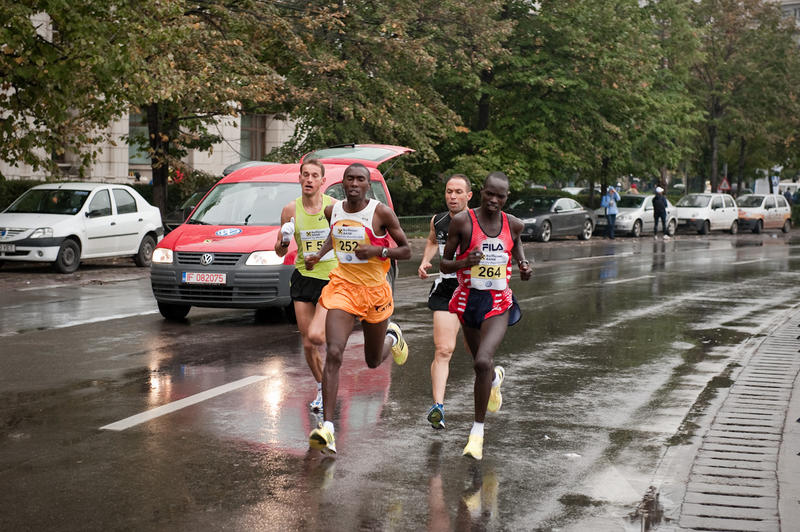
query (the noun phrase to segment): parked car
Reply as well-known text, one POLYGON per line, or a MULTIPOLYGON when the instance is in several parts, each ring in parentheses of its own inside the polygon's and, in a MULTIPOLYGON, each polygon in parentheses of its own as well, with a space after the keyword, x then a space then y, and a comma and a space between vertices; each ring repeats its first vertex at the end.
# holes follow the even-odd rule
MULTIPOLYGON (((653 203, 654 195, 624 194, 617 203, 619 211, 616 217, 615 226, 615 231, 638 237, 644 233, 653 233, 655 222, 653 203)), ((671 236, 675 234, 678 225, 677 210, 667 199, 668 206, 667 211, 667 234, 671 236)), ((607 224, 604 208, 600 208, 595 211, 596 215, 596 231, 605 231, 607 224)))
MULTIPOLYGON (((265 309, 290 307, 289 281, 293 271, 297 250, 293 240, 285 257, 279 257, 273 249, 280 230, 280 214, 283 206, 302 194, 298 180, 300 163, 251 166, 233 172, 219 181, 195 208, 185 223, 177 227, 164 238, 155 251, 151 271, 151 286, 161 314, 171 320, 183 319, 193 306, 205 307, 265 309)), ((345 198, 341 183, 344 171, 349 164, 359 162, 369 168, 371 181, 368 196, 393 207, 388 188, 377 165, 414 150, 405 147, 382 145, 347 145, 312 152, 304 157, 319 159, 325 166, 325 193, 339 199, 345 198)))
POLYGON ((738 233, 738 207, 733 197, 728 194, 718 193, 694 193, 682 197, 676 204, 678 212, 678 229, 685 228, 696 231, 701 234, 707 234, 712 230, 726 230, 733 234, 738 233))
MULTIPOLYGON (((588 187, 562 187, 561 191, 575 196, 584 194, 588 195, 592 189, 588 187)), ((594 188, 595 194, 600 194, 600 189, 594 188)))
POLYGON ((51 262, 56 272, 73 273, 84 259, 131 255, 138 266, 149 266, 154 248, 164 233, 159 209, 151 205, 134 189, 124 185, 78 182, 74 183, 54 183, 35 186, 25 192, 0 214, 0 265, 3 261, 26 262, 51 262))
POLYGON ((740 228, 744 230, 748 229, 755 233, 760 233, 766 229, 780 229, 786 234, 791 228, 791 208, 784 196, 777 194, 750 194, 741 196, 737 199, 738 211, 738 220, 740 228))
POLYGON ((595 216, 593 211, 584 207, 572 198, 547 196, 525 196, 510 201, 507 211, 521 219, 524 224, 524 228, 521 236, 525 241, 534 239, 544 242, 550 241, 551 237, 566 236, 577 236, 582 240, 588 240, 592 235, 595 224, 595 216))

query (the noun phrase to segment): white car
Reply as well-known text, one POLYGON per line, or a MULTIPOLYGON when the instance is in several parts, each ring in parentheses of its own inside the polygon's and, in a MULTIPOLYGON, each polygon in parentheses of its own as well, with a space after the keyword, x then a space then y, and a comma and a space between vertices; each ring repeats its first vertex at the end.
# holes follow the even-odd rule
POLYGON ((676 203, 679 228, 687 228, 696 231, 701 234, 707 234, 712 230, 726 230, 733 234, 738 233, 739 215, 737 205, 733 197, 728 194, 718 193, 693 193, 683 197, 676 203))
MULTIPOLYGON (((626 194, 621 196, 620 201, 617 202, 618 212, 615 223, 615 231, 637 237, 644 233, 653 233, 655 219, 654 215, 653 202, 654 195, 626 194)), ((667 235, 674 236, 677 226, 677 210, 667 199, 667 235)), ((600 208, 595 211, 597 216, 596 232, 606 232, 607 220, 605 213, 605 208, 600 208)), ((662 230, 660 224, 658 230, 662 230)))
POLYGON ((787 234, 791 228, 791 208, 785 197, 779 194, 748 194, 739 197, 737 201, 738 207, 739 225, 741 229, 749 229, 756 233, 760 233, 766 229, 780 229, 787 234))
POLYGON ((151 205, 134 189, 124 185, 79 182, 75 183, 54 183, 35 186, 25 192, 0 214, 0 265, 5 261, 34 262, 51 262, 57 272, 72 273, 78 268, 82 259, 132 255, 137 266, 150 266, 153 251, 163 235, 163 228, 159 209, 151 205))

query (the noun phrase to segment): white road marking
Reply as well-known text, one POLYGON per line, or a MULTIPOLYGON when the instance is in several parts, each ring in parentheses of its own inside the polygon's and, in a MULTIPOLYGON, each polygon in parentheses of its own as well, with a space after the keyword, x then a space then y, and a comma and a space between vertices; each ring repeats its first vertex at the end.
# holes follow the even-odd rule
POLYGON ((607 285, 616 284, 629 282, 646 279, 650 279, 656 277, 653 275, 645 275, 640 277, 625 279, 618 279, 613 281, 609 281, 602 283, 607 285))
POLYGON ((588 260, 603 259, 629 256, 635 254, 632 252, 622 252, 624 253, 602 255, 582 257, 576 257, 568 260, 577 261, 588 260))
POLYGON ((264 375, 255 375, 201 392, 196 394, 129 417, 99 428, 105 430, 121 431, 134 426, 198 403, 251 384, 267 379, 268 377, 264 375))

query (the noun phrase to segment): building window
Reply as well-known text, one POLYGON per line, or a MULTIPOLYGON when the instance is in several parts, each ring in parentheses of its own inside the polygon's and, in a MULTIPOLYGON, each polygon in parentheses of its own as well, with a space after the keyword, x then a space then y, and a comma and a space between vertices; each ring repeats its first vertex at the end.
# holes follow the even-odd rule
POLYGON ((266 152, 266 141, 267 119, 266 115, 252 115, 244 114, 241 118, 241 141, 240 156, 242 161, 255 160, 262 160, 266 152))
POLYGON ((137 164, 148 165, 152 163, 148 154, 148 128, 146 120, 142 113, 134 112, 129 113, 129 128, 128 137, 129 155, 129 164, 137 164))

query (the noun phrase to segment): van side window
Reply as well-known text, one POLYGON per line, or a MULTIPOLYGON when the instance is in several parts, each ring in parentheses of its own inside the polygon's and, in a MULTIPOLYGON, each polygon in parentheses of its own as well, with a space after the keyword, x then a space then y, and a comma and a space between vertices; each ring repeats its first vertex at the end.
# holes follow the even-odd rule
POLYGON ((724 199, 725 203, 725 207, 734 207, 734 203, 733 199, 729 196, 725 196, 724 199))
POLYGON ((785 197, 780 196, 776 198, 778 202, 778 206, 782 208, 786 208, 789 206, 785 198, 785 197))
POLYGON ((714 197, 712 201, 711 208, 714 209, 718 209, 723 207, 723 202, 721 197, 714 197))
POLYGON ((776 207, 775 198, 773 197, 767 197, 767 198, 765 202, 765 208, 767 209, 774 208, 776 207))

